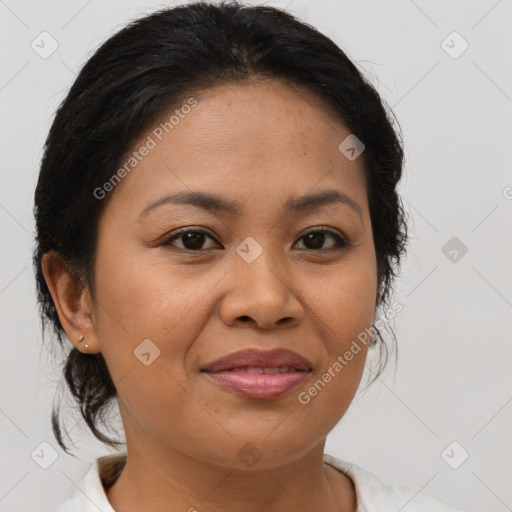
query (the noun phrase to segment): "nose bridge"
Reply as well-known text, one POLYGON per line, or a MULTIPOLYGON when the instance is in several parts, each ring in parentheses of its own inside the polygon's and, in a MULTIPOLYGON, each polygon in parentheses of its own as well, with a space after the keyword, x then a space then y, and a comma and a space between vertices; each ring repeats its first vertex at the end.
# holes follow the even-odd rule
POLYGON ((284 255, 259 243, 252 237, 247 237, 236 249, 237 253, 234 258, 233 281, 230 293, 225 297, 221 309, 224 322, 230 324, 250 319, 259 326, 267 328, 274 326, 285 319, 289 322, 300 320, 302 316, 302 308, 289 283, 289 274, 283 261, 284 255))
POLYGON ((263 291, 268 290, 279 291, 283 292, 283 288, 288 290, 286 266, 282 264, 283 255, 260 239, 261 244, 254 238, 250 236, 240 243, 236 250, 238 258, 235 258, 235 264, 238 277, 253 287, 261 287, 263 291))

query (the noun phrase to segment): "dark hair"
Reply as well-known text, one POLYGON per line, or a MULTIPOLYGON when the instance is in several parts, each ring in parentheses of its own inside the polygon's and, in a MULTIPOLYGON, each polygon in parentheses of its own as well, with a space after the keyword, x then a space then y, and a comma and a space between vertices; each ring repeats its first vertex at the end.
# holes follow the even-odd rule
MULTIPOLYGON (((66 261, 76 282, 89 288, 94 300, 94 271, 98 221, 109 199, 98 200, 92 192, 107 182, 119 167, 124 157, 137 140, 162 113, 195 91, 230 82, 243 82, 253 78, 278 79, 304 87, 324 100, 343 123, 366 146, 362 156, 376 254, 379 289, 377 307, 387 302, 407 240, 405 216, 396 188, 402 174, 403 158, 402 143, 378 93, 337 45, 326 36, 282 10, 265 6, 246 6, 237 2, 214 4, 198 2, 159 11, 133 22, 106 41, 85 64, 58 110, 46 141, 35 196, 36 240, 33 257, 43 334, 49 322, 62 348, 65 335, 42 271, 41 260, 45 253, 54 250, 66 261)), ((64 370, 65 381, 87 425, 97 439, 112 447, 123 444, 103 433, 96 427, 116 398, 116 390, 102 354, 84 354, 73 347, 67 354, 64 370)), ((61 447, 68 451, 62 438, 58 407, 52 410, 53 431, 61 447)))

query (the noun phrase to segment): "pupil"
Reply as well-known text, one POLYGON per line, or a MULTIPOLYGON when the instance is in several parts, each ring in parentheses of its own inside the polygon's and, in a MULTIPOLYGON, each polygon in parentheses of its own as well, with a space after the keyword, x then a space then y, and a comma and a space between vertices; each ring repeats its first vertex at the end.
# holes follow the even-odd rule
POLYGON ((324 236, 326 235, 319 233, 314 233, 307 235, 306 241, 307 240, 313 243, 313 247, 309 247, 312 248, 320 248, 323 246, 324 240, 324 236))
POLYGON ((200 249, 203 243, 203 239, 204 235, 200 233, 186 233, 183 242, 184 246, 189 249, 200 249))

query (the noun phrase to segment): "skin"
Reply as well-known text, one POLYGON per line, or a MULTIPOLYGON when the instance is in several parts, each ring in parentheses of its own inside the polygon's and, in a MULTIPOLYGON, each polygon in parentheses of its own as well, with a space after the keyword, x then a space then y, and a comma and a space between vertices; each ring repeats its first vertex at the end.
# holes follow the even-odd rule
POLYGON ((270 511, 357 510, 352 480, 322 461, 326 437, 348 409, 359 384, 368 350, 364 347, 306 406, 296 396, 311 386, 348 349, 359 333, 373 324, 377 294, 377 266, 361 158, 349 162, 337 147, 351 133, 321 99, 304 89, 274 80, 249 81, 241 84, 221 85, 193 95, 199 102, 115 188, 99 224, 94 296, 74 284, 58 255, 49 252, 43 260, 44 273, 68 337, 82 351, 84 347, 76 342, 82 333, 91 353, 102 352, 116 386, 127 442, 128 461, 125 470, 106 494, 115 509, 124 512, 148 509, 155 511, 270 511), (246 399, 217 385, 199 370, 219 357, 244 348, 278 348, 292 349, 311 361, 313 372, 294 390, 277 400, 246 399), (165 194, 191 189, 217 194, 240 203, 239 214, 205 210, 190 205, 166 204, 138 219, 144 209, 165 194), (329 189, 340 191, 358 203, 361 215, 344 203, 330 203, 306 211, 282 214, 281 207, 288 198, 329 189), (211 234, 195 245, 178 238, 168 246, 157 244, 188 225, 211 234), (147 367, 134 356, 134 349, 147 338, 159 348, 161 354, 147 367), (306 229, 324 225, 350 242, 350 247, 341 247, 329 233, 315 243, 304 238, 306 229), (249 235, 264 249, 255 262, 247 263, 235 249, 249 235), (250 441, 262 456, 253 467, 246 467, 236 455, 250 441))

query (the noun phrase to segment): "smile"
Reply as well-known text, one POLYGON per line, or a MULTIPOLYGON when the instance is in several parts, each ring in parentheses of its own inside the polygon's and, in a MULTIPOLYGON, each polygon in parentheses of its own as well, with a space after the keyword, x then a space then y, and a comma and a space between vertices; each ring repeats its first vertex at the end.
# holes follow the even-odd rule
POLYGON ((276 349, 269 351, 250 349, 231 354, 214 362, 202 370, 208 377, 224 388, 247 398, 260 399, 274 399, 279 398, 297 387, 312 370, 311 365, 306 359, 296 353, 283 349, 276 349))

